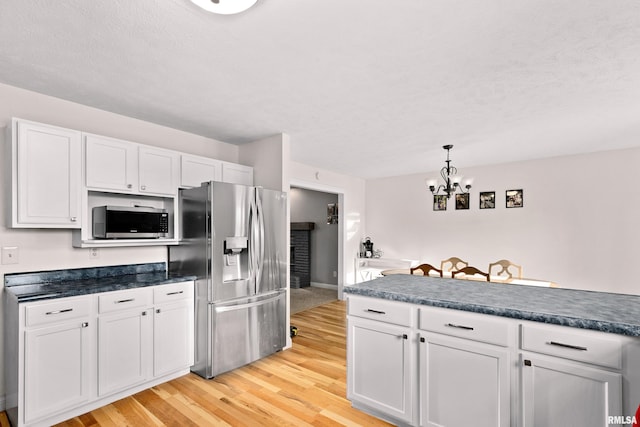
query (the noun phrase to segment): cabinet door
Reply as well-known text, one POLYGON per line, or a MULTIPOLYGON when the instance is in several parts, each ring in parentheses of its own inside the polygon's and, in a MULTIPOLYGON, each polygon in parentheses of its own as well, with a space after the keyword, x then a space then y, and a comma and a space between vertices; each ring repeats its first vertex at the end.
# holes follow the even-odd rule
POLYGON ((98 340, 98 392, 101 396, 124 389, 142 382, 148 378, 152 347, 151 338, 152 318, 150 310, 142 309, 113 313, 115 314, 103 315, 99 318, 98 340))
POLYGON ((470 424, 479 427, 510 427, 510 388, 509 353, 503 348, 435 334, 429 334, 420 338, 420 356, 421 426, 460 426, 470 424))
POLYGON ((175 195, 178 190, 178 181, 179 162, 178 153, 166 150, 156 149, 149 147, 139 147, 139 191, 142 193, 151 193, 158 194, 175 195))
POLYGON ((94 135, 85 135, 86 177, 86 186, 91 188, 109 190, 121 192, 133 192, 137 190, 138 181, 137 174, 137 145, 133 143, 94 135))
POLYGON ((416 362, 411 357, 414 347, 409 336, 409 328, 401 327, 355 317, 348 317, 348 347, 347 351, 348 363, 348 399, 357 404, 363 404, 403 422, 412 423, 412 417, 413 384, 411 364, 416 362))
POLYGON ((622 396, 621 375, 607 371, 556 358, 550 358, 523 353, 520 360, 522 381, 521 385, 522 427, 553 426, 600 427, 608 425, 608 416, 622 415, 622 396))
POLYGON ((154 376, 160 376, 190 367, 193 363, 194 331, 193 326, 193 299, 169 304, 157 305, 154 314, 154 376))
POLYGON ((225 162, 222 162, 222 180, 223 182, 253 186, 253 168, 248 166, 225 162))
POLYGON ((87 402, 91 394, 89 377, 91 356, 91 326, 86 318, 46 327, 29 329, 25 333, 25 357, 24 380, 25 399, 24 412, 25 424, 42 417, 51 415, 87 402))
POLYGON ((222 162, 218 160, 202 157, 182 155, 181 158, 181 186, 186 187, 199 187, 203 182, 212 181, 222 181, 222 162))
POLYGON ((67 129, 16 120, 14 129, 15 147, 13 156, 17 156, 16 170, 17 174, 13 179, 17 180, 14 215, 13 227, 32 226, 42 228, 80 228, 81 196, 80 192, 81 176, 81 138, 79 132, 67 129))

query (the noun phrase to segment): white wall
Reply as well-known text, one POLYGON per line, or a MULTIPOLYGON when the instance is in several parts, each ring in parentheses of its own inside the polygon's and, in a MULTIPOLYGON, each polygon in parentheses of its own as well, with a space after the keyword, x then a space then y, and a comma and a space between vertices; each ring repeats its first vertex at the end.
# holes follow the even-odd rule
POLYGON ((333 193, 340 194, 339 200, 340 218, 339 231, 343 236, 343 245, 339 249, 339 269, 343 272, 338 278, 339 292, 341 293, 342 286, 355 283, 355 258, 359 251, 360 240, 365 234, 365 180, 336 173, 295 162, 291 162, 290 167, 291 185, 298 187, 333 193))
POLYGON ((455 255, 486 271, 490 262, 505 258, 522 265, 524 277, 556 281, 561 287, 634 294, 640 294, 640 288, 633 274, 633 267, 640 252, 640 202, 636 188, 640 178, 640 148, 465 169, 460 173, 475 179, 471 194, 471 210, 455 210, 452 198, 446 211, 433 211, 431 194, 425 186, 425 178, 439 177, 439 172, 370 180, 366 184, 367 233, 387 257, 416 259, 438 266, 441 260, 455 255), (505 192, 509 189, 524 189, 524 208, 505 209, 505 192), (496 209, 479 210, 480 191, 496 191, 496 209))
MULTIPOLYGON (((166 247, 100 248, 98 259, 90 259, 88 249, 77 249, 72 247, 71 230, 7 229, 6 208, 9 202, 8 183, 4 172, 9 161, 6 157, 6 127, 10 128, 11 118, 16 117, 129 140, 238 163, 238 147, 233 145, 93 108, 9 86, 0 83, 0 143, 0 159, 2 199, 0 210, 0 246, 17 246, 19 250, 19 265, 0 265, 0 290, 2 290, 6 273, 141 263, 166 261, 166 247)), ((4 391, 4 378, 0 369, 0 404, 4 391)), ((2 366, 3 349, 0 343, 0 366, 2 366)), ((0 315, 0 335, 3 329, 0 315)))

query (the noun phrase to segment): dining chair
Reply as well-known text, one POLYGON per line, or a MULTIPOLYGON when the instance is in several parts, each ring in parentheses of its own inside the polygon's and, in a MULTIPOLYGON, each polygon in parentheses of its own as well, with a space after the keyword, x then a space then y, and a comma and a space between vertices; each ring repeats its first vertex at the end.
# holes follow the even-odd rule
POLYGON ((490 262, 488 272, 490 277, 498 278, 502 280, 503 279, 508 282, 514 279, 522 279, 522 267, 506 259, 502 259, 491 264, 490 262), (499 270, 496 273, 495 270, 499 270))
POLYGON ((440 269, 443 272, 451 272, 456 270, 460 270, 460 269, 469 265, 468 262, 462 260, 462 259, 455 257, 451 257, 451 258, 441 261, 440 269))
POLYGON ((487 282, 489 282, 490 278, 489 274, 482 271, 472 266, 466 266, 456 271, 452 271, 452 277, 454 278, 459 274, 464 274, 464 278, 468 278, 465 276, 469 276, 469 279, 474 280, 471 276, 479 275, 485 277, 487 282))
POLYGON ((420 270, 422 271, 424 276, 429 276, 431 271, 434 271, 438 273, 441 278, 442 276, 442 270, 438 269, 431 265, 424 263, 426 264, 422 264, 415 267, 410 268, 410 274, 413 275, 415 271, 420 270))

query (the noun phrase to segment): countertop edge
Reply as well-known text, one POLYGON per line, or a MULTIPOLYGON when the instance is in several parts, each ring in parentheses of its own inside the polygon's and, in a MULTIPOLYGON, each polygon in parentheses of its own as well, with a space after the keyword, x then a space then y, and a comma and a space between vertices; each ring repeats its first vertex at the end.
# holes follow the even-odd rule
POLYGON ((597 331, 622 335, 640 337, 640 326, 622 323, 573 317, 548 313, 525 311, 517 309, 508 309, 482 305, 435 299, 385 291, 379 289, 374 291, 367 289, 345 286, 343 290, 346 294, 351 294, 374 298, 381 298, 394 301, 458 310, 535 322, 597 331))

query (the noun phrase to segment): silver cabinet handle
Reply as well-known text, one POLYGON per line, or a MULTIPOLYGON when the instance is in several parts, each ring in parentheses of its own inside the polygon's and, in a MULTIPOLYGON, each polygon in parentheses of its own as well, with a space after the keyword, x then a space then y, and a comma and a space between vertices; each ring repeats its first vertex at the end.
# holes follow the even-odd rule
POLYGON ((83 328, 85 328, 89 326, 89 323, 87 322, 83 322, 81 326, 83 328))
POLYGON ((115 304, 125 303, 127 302, 131 302, 135 300, 135 298, 131 298, 127 299, 114 301, 115 304))
POLYGON ((146 190, 146 186, 145 185, 141 185, 141 190, 146 190))
POLYGON ((77 221, 77 217, 71 217, 70 220, 71 222, 75 222, 77 221))
POLYGON ((170 292, 166 294, 167 296, 172 295, 182 294, 184 291, 181 290, 181 291, 170 292))
POLYGON ((368 312, 378 314, 387 314, 383 311, 382 311, 371 309, 367 309, 366 312, 368 312))
POLYGON ((160 314, 159 313, 162 311, 160 309, 156 309, 156 313, 160 314))
POLYGON ((142 316, 146 316, 147 314, 146 310, 145 312, 144 310, 141 314, 142 316))
POLYGON ((472 327, 461 325, 450 323, 448 323, 444 326, 455 328, 466 330, 474 330, 474 328, 472 327))
POLYGON ((587 351, 588 349, 587 347, 579 346, 568 344, 552 341, 546 343, 549 345, 558 346, 560 347, 577 350, 582 351, 587 351))
POLYGON ((54 311, 44 313, 47 315, 52 315, 59 314, 67 312, 70 312, 74 310, 71 308, 67 308, 69 309, 65 309, 54 311))
POLYGON ((125 186, 129 189, 133 188, 132 187, 132 184, 128 184, 125 186))

